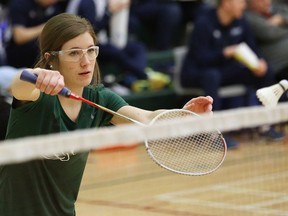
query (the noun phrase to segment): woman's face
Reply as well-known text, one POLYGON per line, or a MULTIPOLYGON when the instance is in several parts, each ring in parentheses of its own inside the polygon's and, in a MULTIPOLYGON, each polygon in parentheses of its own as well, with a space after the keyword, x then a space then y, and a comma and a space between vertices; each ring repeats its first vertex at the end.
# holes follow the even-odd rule
MULTIPOLYGON (((64 77, 65 83, 69 88, 79 88, 84 87, 90 84, 92 80, 93 76, 94 69, 96 62, 96 58, 92 59, 88 57, 88 55, 84 50, 84 54, 79 57, 79 61, 67 61, 64 55, 59 55, 59 62, 58 69, 64 77)), ((81 49, 85 49, 95 46, 92 36, 87 32, 86 32, 68 41, 62 46, 61 50, 81 49)), ((68 55, 74 55, 74 52, 69 52, 68 55)), ((79 55, 79 50, 77 52, 79 55)), ((82 50, 80 52, 82 54, 82 50)))

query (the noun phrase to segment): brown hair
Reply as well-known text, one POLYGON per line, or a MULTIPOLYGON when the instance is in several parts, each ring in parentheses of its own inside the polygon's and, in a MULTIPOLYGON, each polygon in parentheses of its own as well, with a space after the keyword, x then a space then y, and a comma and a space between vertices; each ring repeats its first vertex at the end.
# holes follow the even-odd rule
MULTIPOLYGON (((52 51, 58 51, 62 49, 63 44, 72 39, 86 32, 87 32, 91 35, 93 39, 95 45, 97 42, 97 38, 92 26, 89 21, 76 15, 67 13, 62 13, 55 16, 48 20, 43 29, 41 34, 39 38, 40 56, 39 60, 34 67, 39 67, 49 69, 49 65, 53 62, 55 67, 57 68, 58 62, 58 56, 51 55, 49 59, 45 59, 45 53, 52 51)), ((97 84, 100 83, 100 72, 99 67, 97 61, 96 62, 94 72, 93 84, 97 84)))

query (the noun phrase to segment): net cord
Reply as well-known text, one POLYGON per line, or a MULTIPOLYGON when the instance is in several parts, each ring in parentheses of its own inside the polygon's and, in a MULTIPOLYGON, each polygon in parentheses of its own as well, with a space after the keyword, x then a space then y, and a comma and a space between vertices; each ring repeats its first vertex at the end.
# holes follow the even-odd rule
POLYGON ((222 132, 232 131, 247 128, 252 128, 264 125, 274 124, 284 122, 288 120, 288 102, 283 102, 274 107, 269 107, 257 106, 246 108, 239 108, 214 112, 214 115, 204 115, 198 118, 188 116, 181 119, 175 119, 165 120, 154 125, 145 127, 135 124, 123 125, 115 127, 106 127, 102 128, 81 130, 67 133, 54 134, 21 138, 10 140, 0 142, 0 165, 24 162, 30 160, 43 158, 43 155, 51 155, 66 152, 72 152, 77 153, 87 151, 94 149, 100 149, 118 146, 127 146, 145 142, 146 139, 151 139, 168 138, 189 135, 195 133, 212 131, 216 129, 222 132))

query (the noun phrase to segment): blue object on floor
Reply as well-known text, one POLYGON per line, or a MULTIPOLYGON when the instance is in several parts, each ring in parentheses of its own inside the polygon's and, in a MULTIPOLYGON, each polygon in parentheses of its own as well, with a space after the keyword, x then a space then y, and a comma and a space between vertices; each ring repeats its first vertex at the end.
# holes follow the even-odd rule
POLYGON ((267 139, 271 141, 279 141, 283 140, 285 135, 281 132, 276 131, 275 129, 271 127, 270 129, 264 132, 262 132, 261 131, 260 136, 267 139))
POLYGON ((224 136, 225 142, 226 140, 227 149, 234 149, 238 147, 238 142, 230 137, 228 136, 224 136))

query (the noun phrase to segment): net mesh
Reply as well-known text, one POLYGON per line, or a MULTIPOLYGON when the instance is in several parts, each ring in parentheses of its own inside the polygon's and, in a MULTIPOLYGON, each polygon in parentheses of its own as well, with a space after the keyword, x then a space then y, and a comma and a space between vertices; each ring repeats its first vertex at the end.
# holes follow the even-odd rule
POLYGON ((57 134, 35 137, 29 137, 13 140, 4 141, 0 143, 0 164, 20 163, 29 160, 41 158, 45 155, 51 155, 69 152, 77 153, 83 151, 91 151, 88 160, 76 206, 77 215, 91 216, 96 214, 108 216, 117 215, 157 216, 162 215, 209 216, 223 215, 240 216, 252 215, 257 216, 270 215, 275 216, 288 215, 288 148, 286 139, 278 142, 272 142, 265 139, 255 132, 254 127, 273 124, 280 131, 287 133, 288 109, 288 103, 280 103, 275 107, 255 107, 234 109, 216 112, 211 116, 204 116, 200 118, 190 117, 183 119, 173 119, 146 127, 133 124, 129 125, 79 131, 63 134, 57 134), (179 139, 176 137, 205 132, 209 133, 216 128, 221 132, 231 134, 240 144, 239 148, 234 150, 228 150, 225 161, 217 171, 200 177, 193 177, 175 174, 159 167, 152 161, 146 151, 144 143, 146 139, 156 140, 163 139, 179 139))
POLYGON ((42 158, 42 155, 51 156, 65 152, 80 152, 107 147, 112 147, 116 145, 130 145, 139 142, 145 142, 146 139, 151 140, 181 136, 188 136, 197 133, 210 132, 216 129, 223 132, 238 130, 245 128, 251 128, 263 125, 280 123, 288 120, 287 103, 281 103, 276 107, 271 107, 267 108, 259 106, 248 108, 240 108, 216 112, 212 115, 202 116, 202 118, 196 118, 193 116, 186 116, 185 118, 165 120, 148 127, 133 124, 122 126, 112 127, 108 127, 100 129, 90 129, 78 131, 71 133, 56 134, 34 137, 30 137, 0 142, 0 164, 20 162, 28 160, 42 158))

